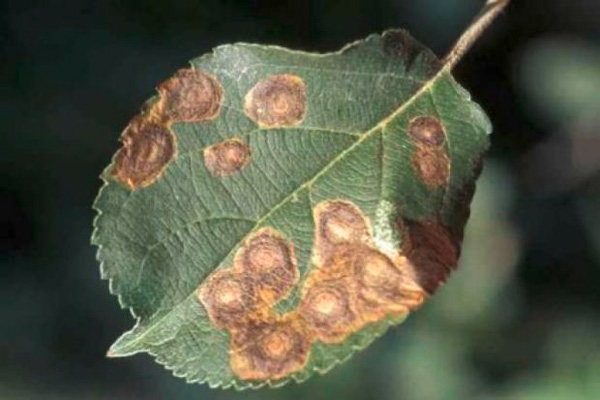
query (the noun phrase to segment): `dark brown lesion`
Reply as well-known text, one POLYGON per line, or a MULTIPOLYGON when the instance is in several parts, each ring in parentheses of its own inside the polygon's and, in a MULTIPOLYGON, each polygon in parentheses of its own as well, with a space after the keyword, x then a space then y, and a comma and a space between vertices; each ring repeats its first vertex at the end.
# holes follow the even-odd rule
POLYGON ((247 165, 250 161, 250 152, 249 145, 245 142, 237 138, 233 138, 210 146, 203 150, 204 163, 209 172, 214 176, 229 176, 239 171, 247 165))
POLYGON ((414 40, 406 31, 400 30, 393 30, 385 33, 383 39, 384 52, 389 56, 403 61, 408 69, 421 49, 416 45, 414 40))
POLYGON ((414 146, 414 151, 412 159, 412 165, 417 175, 427 187, 435 188, 443 186, 448 183, 450 172, 450 162, 445 130, 439 119, 429 116, 418 116, 410 121, 408 129, 408 136, 414 146))
POLYGON ((403 30, 396 29, 385 32, 383 36, 383 49, 385 54, 389 56, 403 61, 407 69, 409 69, 415 60, 420 54, 425 58, 425 62, 430 68, 427 75, 432 75, 440 69, 442 64, 436 56, 432 52, 417 41, 407 32, 403 30))
POLYGON ((249 118, 256 122, 260 127, 269 128, 287 126, 292 126, 298 124, 303 120, 306 110, 306 90, 304 82, 300 77, 288 74, 274 76, 261 80, 248 92, 245 98, 245 110, 249 118))
POLYGON ((235 375, 244 380, 261 380, 270 379, 274 380, 283 378, 305 366, 308 359, 311 342, 300 321, 296 318, 288 318, 275 321, 263 321, 248 323, 243 329, 231 331, 231 367, 235 375))
POLYGON ((437 221, 411 221, 405 220, 403 223, 408 235, 404 248, 404 252, 414 271, 416 282, 431 296, 440 286, 444 284, 451 272, 456 269, 459 256, 460 242, 447 228, 437 221))
POLYGON ((416 143, 426 147, 440 147, 445 141, 446 136, 442 125, 439 119, 429 116, 420 116, 410 120, 408 132, 410 138, 416 143))
POLYGON ((191 68, 179 70, 173 77, 161 84, 158 88, 160 96, 159 113, 166 119, 170 121, 195 122, 209 121, 215 119, 219 114, 223 101, 224 92, 222 87, 217 78, 199 69, 191 68))
POLYGON ((156 120, 151 113, 145 113, 134 118, 124 131, 121 138, 122 146, 115 156, 111 171, 111 175, 114 179, 132 189, 149 186, 162 174, 166 167, 176 154, 176 140, 169 127, 156 120))

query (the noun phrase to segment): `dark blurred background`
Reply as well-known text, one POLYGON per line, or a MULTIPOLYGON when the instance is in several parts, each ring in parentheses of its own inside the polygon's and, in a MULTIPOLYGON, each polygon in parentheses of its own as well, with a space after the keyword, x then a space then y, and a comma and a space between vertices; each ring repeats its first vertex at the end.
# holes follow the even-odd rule
POLYGON ((494 124, 493 144, 478 188, 459 271, 425 308, 341 367, 301 385, 291 384, 279 390, 238 393, 185 384, 145 356, 114 360, 103 357, 107 347, 134 322, 109 293, 106 282, 100 280, 94 249, 89 243, 94 214, 90 207, 100 185, 98 176, 116 150, 121 129, 158 84, 191 59, 220 44, 242 41, 275 44, 310 51, 334 51, 349 42, 390 27, 403 27, 442 56, 484 2, 480 0, 345 0, 341 1, 125 0, 3 0, 0 4, 1 99, 0 166, 0 399, 286 399, 539 399, 600 399, 600 0, 516 0, 457 67, 454 74, 487 112, 494 124))

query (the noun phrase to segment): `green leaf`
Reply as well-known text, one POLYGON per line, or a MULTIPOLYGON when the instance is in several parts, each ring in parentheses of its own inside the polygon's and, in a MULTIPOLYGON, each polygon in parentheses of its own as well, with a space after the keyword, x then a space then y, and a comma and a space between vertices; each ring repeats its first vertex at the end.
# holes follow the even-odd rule
POLYGON ((249 388, 305 380, 316 371, 322 374, 366 346, 430 297, 455 268, 472 195, 491 128, 486 116, 449 74, 451 68, 472 41, 471 27, 444 63, 405 32, 396 29, 352 44, 336 53, 318 55, 269 46, 241 44, 223 46, 195 60, 164 83, 122 133, 123 145, 101 177, 105 183, 93 207, 98 211, 93 238, 103 275, 124 308, 130 308, 137 324, 114 343, 107 355, 116 357, 146 352, 188 382, 206 382, 212 387, 249 388))

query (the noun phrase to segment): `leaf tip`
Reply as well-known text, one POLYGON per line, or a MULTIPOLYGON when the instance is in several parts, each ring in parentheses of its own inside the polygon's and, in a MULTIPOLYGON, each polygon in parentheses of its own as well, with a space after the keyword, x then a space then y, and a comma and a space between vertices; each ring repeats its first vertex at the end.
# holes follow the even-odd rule
POLYGON ((111 348, 107 351, 106 356, 108 358, 117 358, 122 356, 116 352, 111 348))

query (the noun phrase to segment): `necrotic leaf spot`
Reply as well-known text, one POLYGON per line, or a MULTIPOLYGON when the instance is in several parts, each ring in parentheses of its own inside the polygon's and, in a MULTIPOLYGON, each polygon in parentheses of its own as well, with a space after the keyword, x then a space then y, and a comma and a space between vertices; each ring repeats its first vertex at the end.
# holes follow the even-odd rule
POLYGON ((197 293, 199 299, 207 311, 210 319, 219 329, 231 328, 246 323, 246 316, 256 307, 256 295, 253 290, 252 283, 245 279, 242 275, 234 273, 231 269, 224 269, 212 274, 200 287, 197 293))
POLYGON ((292 247, 280 234, 269 228, 263 228, 250 237, 245 243, 237 255, 235 268, 245 274, 256 283, 257 290, 261 292, 262 296, 274 301, 283 298, 298 280, 299 274, 292 247))
POLYGON ((404 298, 406 289, 404 284, 405 280, 401 271, 392 263, 390 259, 381 253, 375 250, 370 249, 361 252, 355 264, 355 271, 359 284, 362 298, 371 302, 381 304, 388 303, 391 305, 402 305, 404 298))
POLYGON ((285 74, 275 76, 259 81, 247 94, 245 98, 245 108, 247 115, 261 127, 267 128, 296 125, 302 121, 306 110, 306 93, 304 81, 300 77, 293 75, 285 74))
POLYGON ((250 161, 250 153, 248 144, 238 139, 234 138, 215 144, 204 149, 203 153, 205 166, 213 176, 228 176, 242 169, 250 161))
POLYGON ((418 145, 429 147, 439 147, 445 142, 445 135, 443 127, 437 118, 426 116, 419 116, 411 120, 409 124, 409 137, 418 145))
POLYGON ((405 251, 408 259, 413 266, 416 276, 417 283, 426 290, 429 294, 433 294, 446 280, 452 270, 456 268, 459 255, 459 248, 457 240, 453 237, 449 230, 436 221, 425 221, 419 222, 406 220, 405 224, 407 227, 409 237, 405 251))
POLYGON ((368 235, 368 229, 363 217, 358 209, 353 205, 347 202, 341 201, 330 202, 322 203, 317 212, 321 229, 320 233, 323 239, 331 243, 338 243, 364 240, 366 235, 368 235))
POLYGON ((449 159, 445 148, 434 149, 418 146, 414 152, 413 161, 413 165, 415 170, 426 186, 435 187, 439 187, 445 185, 447 182, 449 177, 450 167, 449 159))
POLYGON ((208 74, 198 69, 181 69, 171 78, 160 85, 158 89, 161 99, 160 108, 160 112, 163 117, 171 121, 195 122, 208 121, 214 119, 219 113, 223 99, 223 89, 216 77, 208 74))
POLYGON ((277 379, 282 378, 302 368, 307 362, 310 346, 310 342, 295 320, 282 320, 269 324, 249 325, 245 331, 233 331, 233 343, 231 364, 233 372, 242 379, 277 379))
POLYGON ((121 138, 123 145, 116 155, 111 172, 113 178, 133 189, 150 185, 158 178, 175 155, 176 151, 176 144, 175 137, 167 126, 150 120, 144 116, 135 117, 124 132, 121 138))
POLYGON ((300 314, 306 322, 308 327, 315 334, 316 338, 324 342, 338 342, 344 339, 353 330, 356 319, 356 315, 353 304, 352 282, 346 279, 340 279, 332 281, 317 282, 311 286, 306 294, 300 307, 300 314))

